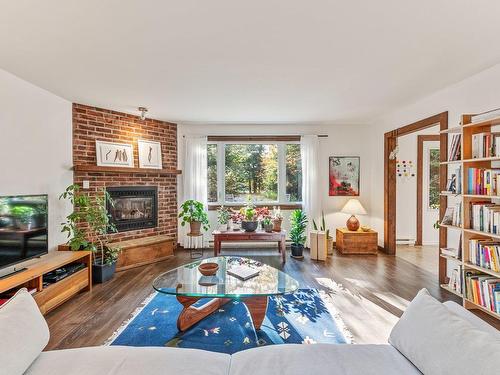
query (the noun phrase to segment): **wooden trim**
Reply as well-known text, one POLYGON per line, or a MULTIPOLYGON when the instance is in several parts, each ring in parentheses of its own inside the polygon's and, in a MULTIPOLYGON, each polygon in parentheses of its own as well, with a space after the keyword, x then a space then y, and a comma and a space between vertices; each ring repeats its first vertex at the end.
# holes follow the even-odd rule
POLYGON ((160 175, 181 174, 181 170, 165 169, 140 168, 118 167, 102 166, 90 165, 73 165, 73 172, 107 172, 111 173, 140 174, 156 174, 160 175))
MULTIPOLYGON (((302 204, 300 203, 295 204, 291 203, 287 204, 270 203, 268 204, 255 204, 255 207, 260 207, 258 208, 267 207, 274 207, 279 208, 282 210, 289 210, 302 209, 302 204)), ((224 204, 223 206, 227 208, 229 208, 237 210, 245 206, 243 205, 245 204, 224 204)), ((218 204, 209 204, 208 207, 208 211, 215 211, 219 209, 222 205, 218 204)))
MULTIPOLYGON (((440 130, 444 130, 448 128, 448 112, 444 112, 405 126, 395 129, 384 134, 384 250, 387 254, 396 255, 396 160, 390 160, 389 155, 396 145, 396 139, 401 136, 410 134, 439 124, 440 130)), ((446 185, 446 173, 446 165, 440 165, 440 190, 443 190, 446 185)), ((444 228, 440 230, 440 247, 446 247, 446 233, 444 228)), ((442 215, 441 211, 446 209, 446 197, 441 195, 440 202, 440 215, 442 215)), ((441 147, 441 158, 446 158, 447 152, 447 144, 446 147, 441 147)), ((443 133, 441 140, 441 146, 444 144, 443 138, 447 138, 447 134, 443 133)), ((440 271, 442 266, 440 262, 440 271)))
POLYGON ((415 245, 422 246, 423 218, 423 211, 422 207, 423 203, 423 150, 424 142, 433 141, 440 141, 440 135, 418 135, 417 140, 417 189, 416 218, 416 236, 415 245))
MULTIPOLYGON (((442 162, 448 160, 448 133, 440 134, 440 161, 442 162)), ((447 262, 445 258, 439 257, 439 268, 438 272, 440 285, 446 283, 447 262)), ((448 177, 448 165, 440 165, 440 191, 445 191, 448 177)), ((445 248, 447 245, 447 228, 439 228, 439 248, 445 248)), ((447 208, 448 200, 446 195, 441 195, 440 200, 439 217, 442 218, 447 208)), ((440 122, 440 131, 448 129, 448 111, 441 114, 442 118, 440 122)))
POLYGON ((208 142, 268 142, 299 142, 301 137, 298 135, 288 135, 284 136, 208 136, 207 138, 208 142))

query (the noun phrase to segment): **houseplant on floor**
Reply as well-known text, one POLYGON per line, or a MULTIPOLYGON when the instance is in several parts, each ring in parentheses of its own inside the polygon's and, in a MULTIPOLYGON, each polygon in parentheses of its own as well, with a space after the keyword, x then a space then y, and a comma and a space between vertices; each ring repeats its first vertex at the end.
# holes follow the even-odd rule
POLYGON ((308 220, 306 214, 301 210, 294 210, 291 215, 290 220, 290 226, 291 224, 290 233, 290 238, 292 242, 291 247, 291 255, 293 258, 302 259, 304 246, 306 239, 305 233, 308 220))
POLYGON ((330 236, 330 230, 326 229, 326 225, 325 220, 324 213, 322 210, 321 217, 321 225, 319 229, 314 219, 312 222, 314 231, 318 231, 319 230, 323 232, 326 232, 327 242, 327 251, 328 255, 332 255, 333 253, 333 237, 330 236))
POLYGON ((179 214, 179 218, 181 218, 181 226, 185 226, 188 222, 190 226, 190 233, 194 235, 200 235, 202 227, 206 232, 209 228, 208 216, 206 212, 202 203, 198 201, 194 200, 187 200, 181 205, 181 209, 179 214))
POLYGON ((82 250, 94 251, 92 273, 94 283, 102 283, 112 278, 116 269, 116 262, 121 249, 118 246, 110 244, 110 234, 117 231, 115 226, 111 221, 106 206, 108 201, 113 207, 114 203, 108 193, 103 189, 94 194, 80 191, 80 185, 74 184, 68 187, 61 195, 59 199, 69 200, 74 208, 73 212, 66 217, 66 222, 62 223, 62 228, 61 232, 67 233, 69 239, 68 244, 71 250, 75 251, 82 250))

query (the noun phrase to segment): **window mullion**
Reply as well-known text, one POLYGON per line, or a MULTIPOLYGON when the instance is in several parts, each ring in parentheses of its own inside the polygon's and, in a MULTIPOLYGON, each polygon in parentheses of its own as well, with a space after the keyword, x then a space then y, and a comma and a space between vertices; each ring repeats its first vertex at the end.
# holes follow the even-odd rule
POLYGON ((286 162, 285 147, 285 143, 281 142, 282 143, 278 143, 278 203, 282 203, 286 202, 286 162))

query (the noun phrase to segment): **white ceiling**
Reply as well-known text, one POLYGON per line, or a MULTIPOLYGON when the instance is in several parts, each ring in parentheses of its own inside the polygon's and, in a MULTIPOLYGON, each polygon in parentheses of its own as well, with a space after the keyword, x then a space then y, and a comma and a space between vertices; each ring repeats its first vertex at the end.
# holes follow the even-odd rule
POLYGON ((415 100, 500 62, 500 1, 468 0, 375 1, 337 0, 298 1, 294 0, 58 0, 0 0, 0 67, 18 76, 69 100, 129 112, 141 105, 148 106, 150 117, 179 122, 283 123, 299 122, 366 123, 370 118, 415 100))

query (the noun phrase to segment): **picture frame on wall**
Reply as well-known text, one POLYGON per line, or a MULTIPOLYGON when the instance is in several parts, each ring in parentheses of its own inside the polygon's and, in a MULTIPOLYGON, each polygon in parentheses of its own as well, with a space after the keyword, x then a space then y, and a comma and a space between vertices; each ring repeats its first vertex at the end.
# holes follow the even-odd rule
POLYGON ((138 140, 139 166, 141 168, 162 169, 162 160, 161 143, 156 141, 142 140, 138 140))
POLYGON ((134 156, 133 145, 103 141, 96 140, 96 149, 97 165, 100 166, 125 167, 134 167, 134 156))
POLYGON ((360 157, 356 156, 331 156, 329 159, 329 196, 360 196, 360 157))

